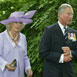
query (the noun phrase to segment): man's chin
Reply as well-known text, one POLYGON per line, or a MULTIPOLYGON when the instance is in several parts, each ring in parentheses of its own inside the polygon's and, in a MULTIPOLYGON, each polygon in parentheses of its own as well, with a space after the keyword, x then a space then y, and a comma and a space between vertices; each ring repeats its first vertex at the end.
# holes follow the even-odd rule
POLYGON ((67 25, 71 24, 71 22, 68 22, 67 25))

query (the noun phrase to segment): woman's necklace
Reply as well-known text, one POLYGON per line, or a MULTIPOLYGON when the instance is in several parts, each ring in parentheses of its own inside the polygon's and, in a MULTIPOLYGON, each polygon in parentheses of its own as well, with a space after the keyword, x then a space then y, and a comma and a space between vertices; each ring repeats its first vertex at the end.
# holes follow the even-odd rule
POLYGON ((12 36, 11 31, 9 31, 10 36, 13 41, 17 40, 18 36, 18 33, 15 38, 12 36))

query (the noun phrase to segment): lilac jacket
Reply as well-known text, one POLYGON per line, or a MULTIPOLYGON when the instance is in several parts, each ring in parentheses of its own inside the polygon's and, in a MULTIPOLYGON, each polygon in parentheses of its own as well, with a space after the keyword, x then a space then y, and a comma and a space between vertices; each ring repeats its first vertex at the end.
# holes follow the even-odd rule
POLYGON ((17 45, 12 41, 7 32, 7 30, 3 31, 5 32, 0 33, 0 77, 24 77, 24 71, 25 69, 25 73, 27 69, 31 68, 28 56, 27 55, 27 44, 25 35, 24 35, 21 33, 19 33, 20 37, 17 45), (8 64, 12 62, 15 58, 17 61, 17 66, 15 71, 14 72, 10 71, 8 71, 5 67, 6 64, 8 63, 8 64))

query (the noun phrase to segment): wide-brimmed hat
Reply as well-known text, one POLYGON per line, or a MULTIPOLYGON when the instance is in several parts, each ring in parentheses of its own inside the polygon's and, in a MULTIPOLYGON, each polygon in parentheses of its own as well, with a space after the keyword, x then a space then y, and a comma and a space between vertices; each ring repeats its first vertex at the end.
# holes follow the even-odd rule
POLYGON ((24 14, 25 13, 21 11, 17 11, 10 14, 9 18, 4 20, 0 21, 0 23, 5 25, 9 23, 16 22, 21 22, 25 24, 25 25, 30 23, 33 22, 31 18, 32 18, 36 11, 37 10, 33 10, 31 11, 30 11, 24 14))

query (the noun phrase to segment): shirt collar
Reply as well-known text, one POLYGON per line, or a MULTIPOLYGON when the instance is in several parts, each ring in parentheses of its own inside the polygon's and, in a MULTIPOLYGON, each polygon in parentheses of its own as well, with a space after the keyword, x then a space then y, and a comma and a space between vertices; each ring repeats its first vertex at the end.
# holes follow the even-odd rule
MULTIPOLYGON (((59 26, 61 29, 64 35, 65 28, 64 30, 64 26, 59 22, 61 21, 58 21, 59 26)), ((68 27, 67 25, 66 28, 68 27)))
POLYGON ((8 34, 8 32, 9 31, 5 30, 5 33, 8 40, 11 44, 13 48, 17 46, 21 47, 22 45, 23 38, 22 40, 22 35, 23 34, 19 33, 20 37, 18 42, 17 45, 12 41, 8 34))

